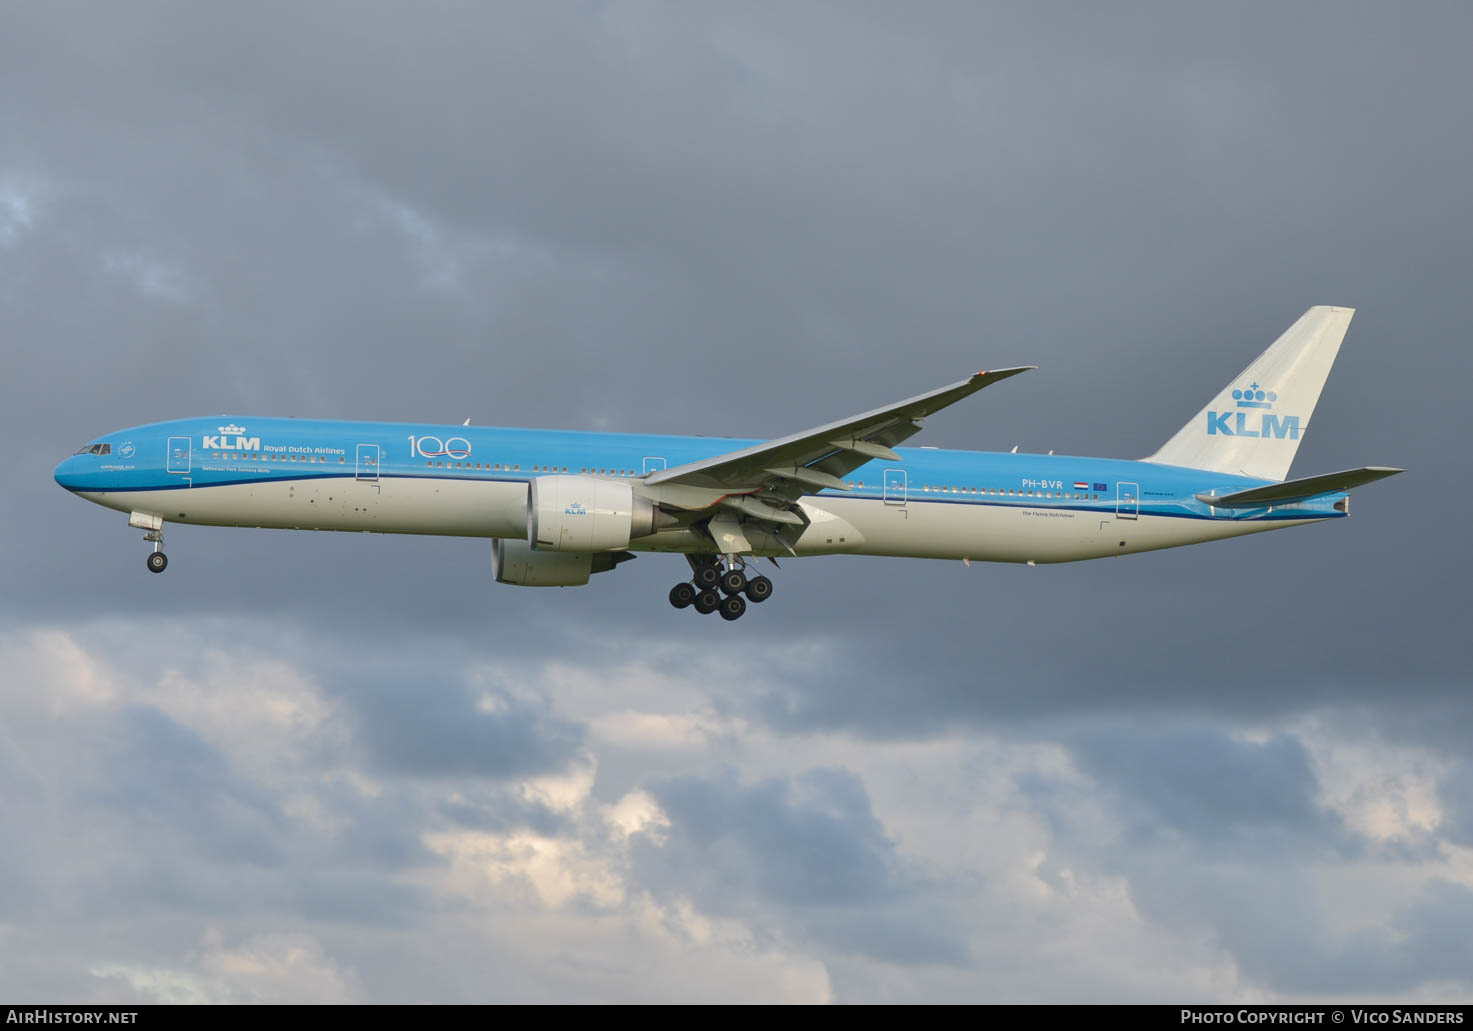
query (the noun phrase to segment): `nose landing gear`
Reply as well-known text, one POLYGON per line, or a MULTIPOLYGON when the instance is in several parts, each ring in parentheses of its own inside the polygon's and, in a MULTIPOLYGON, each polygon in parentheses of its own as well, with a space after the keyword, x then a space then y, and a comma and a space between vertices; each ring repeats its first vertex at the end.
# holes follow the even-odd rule
POLYGON ((748 578, 745 561, 741 556, 687 555, 693 573, 691 581, 678 583, 670 590, 669 599, 672 606, 678 609, 690 607, 703 614, 719 612, 725 621, 734 621, 746 613, 749 603, 760 603, 772 596, 773 582, 761 574, 748 578))
POLYGON ((168 559, 163 550, 163 536, 161 530, 154 530, 145 534, 145 541, 153 543, 155 549, 147 556, 146 563, 149 571, 156 574, 164 571, 168 564, 168 559))
POLYGON ((133 510, 129 518, 129 527, 146 530, 144 540, 153 544, 153 550, 146 560, 147 567, 151 573, 162 573, 167 566, 168 560, 163 551, 163 518, 159 514, 133 510))

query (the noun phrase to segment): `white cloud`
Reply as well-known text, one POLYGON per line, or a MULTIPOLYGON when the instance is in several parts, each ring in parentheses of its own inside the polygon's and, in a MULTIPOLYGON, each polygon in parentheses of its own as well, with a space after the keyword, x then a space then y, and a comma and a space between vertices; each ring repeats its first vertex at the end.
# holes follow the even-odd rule
POLYGON ((197 949, 190 951, 176 966, 149 966, 125 963, 99 963, 90 969, 94 978, 122 980, 149 1002, 173 1004, 259 1004, 300 1003, 323 1004, 360 1002, 363 996, 356 975, 333 960, 314 936, 300 932, 279 932, 254 935, 236 946, 228 946, 221 928, 209 928, 197 949))

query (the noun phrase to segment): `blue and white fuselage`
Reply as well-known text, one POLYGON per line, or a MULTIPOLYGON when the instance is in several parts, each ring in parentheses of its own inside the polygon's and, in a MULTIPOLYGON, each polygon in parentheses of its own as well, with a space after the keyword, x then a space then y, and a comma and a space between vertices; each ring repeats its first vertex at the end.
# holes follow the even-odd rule
MULTIPOLYGON (((648 474, 762 444, 757 440, 431 425, 211 416, 156 423, 108 434, 97 441, 109 454, 78 453, 58 466, 56 480, 74 493, 116 511, 153 513, 169 523, 527 539, 529 482, 553 474, 627 480, 639 486, 648 474)), ((869 461, 844 477, 851 490, 805 492, 799 501, 812 520, 793 543, 797 555, 837 553, 1022 562, 1060 562, 1193 543, 1344 515, 1343 494, 1236 509, 1215 509, 1196 495, 1234 493, 1269 481, 1137 461, 900 447, 898 462, 869 461)), ((670 527, 630 541, 630 551, 712 552, 712 539, 687 527, 670 527)), ((759 553, 783 556, 789 552, 774 542, 759 553)))
POLYGON ((745 558, 843 554, 1034 563, 1065 562, 1179 546, 1346 516, 1349 489, 1398 471, 1374 466, 1292 481, 1284 479, 1351 317, 1349 309, 1313 308, 1151 458, 1136 460, 899 447, 933 413, 1024 368, 986 372, 917 397, 793 435, 765 440, 230 416, 161 421, 104 435, 60 463, 54 475, 63 488, 123 513, 157 545, 148 568, 161 572, 163 523, 459 536, 493 538, 497 580, 527 586, 576 585, 641 551, 689 555, 693 579, 672 589, 671 602, 736 619, 746 607, 738 595, 763 601, 772 588, 765 576, 748 582, 745 558))

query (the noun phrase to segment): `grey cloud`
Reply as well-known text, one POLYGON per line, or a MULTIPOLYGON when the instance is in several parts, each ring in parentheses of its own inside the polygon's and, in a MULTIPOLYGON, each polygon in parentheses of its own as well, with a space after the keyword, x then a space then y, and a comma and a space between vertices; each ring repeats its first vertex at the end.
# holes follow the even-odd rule
POLYGON ((874 815, 862 783, 850 771, 818 767, 790 780, 777 777, 747 786, 731 768, 709 777, 686 775, 648 785, 671 822, 666 842, 642 844, 636 851, 637 878, 656 893, 686 892, 705 909, 732 913, 750 911, 756 902, 775 903, 791 915, 800 931, 840 950, 902 963, 963 963, 968 952, 959 928, 926 897, 927 880, 905 860, 874 815))
POLYGON ((88 804, 105 811, 126 812, 132 832, 142 836, 184 834, 204 847, 204 859, 275 867, 283 858, 277 848, 283 827, 277 801, 254 782, 240 776, 214 747, 155 708, 134 705, 118 713, 103 748, 88 804))
POLYGON ((1081 769, 1103 787, 1117 791, 1136 812, 1133 833, 1171 832, 1215 850, 1228 846, 1262 848, 1265 834, 1329 844, 1342 832, 1338 819, 1322 808, 1317 799, 1320 787, 1306 749, 1297 738, 1282 734, 1263 742, 1238 741, 1202 728, 1171 733, 1105 732, 1082 737, 1071 743, 1070 753, 1081 769))
POLYGON ((1462 845, 1473 845, 1473 763, 1465 759, 1457 764, 1446 778, 1438 785, 1440 798, 1444 812, 1444 832, 1462 845))
POLYGON ((555 716, 545 702, 534 702, 494 689, 478 689, 462 682, 444 681, 434 674, 408 673, 398 676, 354 677, 336 687, 354 723, 355 735, 367 752, 373 769, 414 776, 478 776, 502 778, 550 773, 563 769, 578 752, 582 742, 582 728, 555 716), (493 708, 482 708, 483 700, 493 708))
MULTIPOLYGON (((1197 880, 1193 888, 1207 896, 1194 905, 1172 895, 1176 888, 1158 889, 1142 877, 1132 885, 1162 919, 1181 920, 1185 912, 1211 912, 1212 932, 1247 976, 1284 992, 1318 995, 1329 994, 1406 993, 1442 982, 1464 982, 1471 954, 1465 936, 1455 930, 1473 911, 1473 895, 1465 886, 1434 882, 1421 898, 1395 912, 1388 926, 1359 930, 1344 938, 1333 932, 1307 877, 1282 870, 1264 869, 1255 876, 1232 875, 1224 871, 1197 880)), ((1171 875, 1159 870, 1153 872, 1158 881, 1171 882, 1171 875)))
POLYGON ((1467 888, 1433 880, 1420 898, 1397 908, 1391 921, 1342 934, 1316 886, 1314 870, 1328 866, 1346 872, 1371 853, 1382 863, 1408 864, 1431 855, 1400 847, 1374 849, 1354 838, 1338 819, 1317 804, 1318 783, 1299 740, 1282 735, 1260 743, 1235 741, 1220 733, 1200 730, 1161 735, 1115 731, 1072 742, 1071 755, 1098 786, 1082 787, 1035 774, 1020 779, 1020 786, 1057 832, 1062 847, 1040 874, 1053 881, 1080 851, 1127 880, 1133 904, 1151 921, 1220 946, 1249 980, 1289 994, 1401 993, 1444 980, 1461 981, 1466 972, 1467 946, 1449 939, 1450 930, 1473 901, 1467 888))

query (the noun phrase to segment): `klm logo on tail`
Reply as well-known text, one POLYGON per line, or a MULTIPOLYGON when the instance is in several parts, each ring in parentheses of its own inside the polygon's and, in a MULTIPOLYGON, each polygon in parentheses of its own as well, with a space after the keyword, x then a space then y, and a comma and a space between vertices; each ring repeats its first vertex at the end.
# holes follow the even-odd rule
POLYGON ((1293 415, 1280 417, 1266 410, 1254 428, 1250 428, 1248 412, 1241 409, 1271 410, 1278 397, 1275 391, 1262 389, 1255 381, 1247 388, 1233 390, 1232 395, 1238 411, 1217 412, 1209 409, 1207 413, 1207 435, 1288 439, 1298 441, 1300 434, 1300 417, 1293 415), (1230 424, 1229 417, 1235 417, 1230 424))

